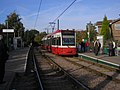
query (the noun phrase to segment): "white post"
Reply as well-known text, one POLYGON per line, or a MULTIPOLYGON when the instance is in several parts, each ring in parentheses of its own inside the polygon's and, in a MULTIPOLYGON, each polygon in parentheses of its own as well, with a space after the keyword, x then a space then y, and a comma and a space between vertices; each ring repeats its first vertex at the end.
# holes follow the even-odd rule
MULTIPOLYGON (((7 33, 7 48, 8 46, 8 31, 7 33)), ((7 30, 8 28, 8 20, 6 24, 7 24, 7 30)))

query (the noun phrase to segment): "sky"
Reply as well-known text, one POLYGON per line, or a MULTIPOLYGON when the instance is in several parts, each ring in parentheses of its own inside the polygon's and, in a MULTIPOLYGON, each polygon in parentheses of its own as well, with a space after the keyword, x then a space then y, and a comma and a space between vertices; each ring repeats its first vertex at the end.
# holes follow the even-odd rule
MULTIPOLYGON (((90 20, 93 24, 97 22, 98 21, 102 21, 105 15, 106 15, 108 19, 116 19, 120 18, 119 13, 120 15, 120 0, 78 0, 59 18, 60 24, 60 29, 76 29, 83 30, 86 28, 86 24, 90 22, 90 20)), ((23 23, 26 30, 29 29, 33 29, 35 24, 36 18, 37 17, 40 0, 0 0, 0 23, 4 23, 7 18, 8 17, 6 16, 15 11, 18 15, 19 13, 19 17, 22 18, 21 22, 23 23)), ((75 0, 42 0, 41 8, 39 14, 36 24, 36 25, 35 29, 39 30, 41 32, 45 31, 45 28, 47 28, 51 31, 51 27, 47 27, 49 26, 49 22, 53 22, 66 8, 75 0)), ((55 27, 57 27, 57 22, 55 22, 55 27)))

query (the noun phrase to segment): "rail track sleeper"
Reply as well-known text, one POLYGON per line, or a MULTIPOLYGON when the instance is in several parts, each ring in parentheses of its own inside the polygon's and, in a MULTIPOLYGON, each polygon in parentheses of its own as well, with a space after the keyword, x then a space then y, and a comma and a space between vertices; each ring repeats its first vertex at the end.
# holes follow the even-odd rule
MULTIPOLYGON (((111 79, 112 77, 112 81, 114 77, 114 81, 117 80, 118 80, 119 82, 120 78, 116 78, 115 80, 115 77, 113 75, 116 73, 117 76, 117 72, 119 74, 116 70, 111 69, 113 70, 111 71, 110 72, 111 68, 109 71, 108 69, 108 67, 106 71, 102 71, 101 69, 101 71, 95 68, 94 69, 94 65, 93 67, 91 66, 88 68, 88 64, 87 66, 84 64, 85 65, 81 64, 81 63, 79 64, 84 66, 83 67, 87 68, 88 69, 94 71, 101 74, 102 75, 106 76, 111 79), (95 69, 96 69, 96 70, 95 71, 95 69)), ((65 59, 68 61, 76 65, 79 65, 77 61, 77 63, 73 61, 72 61, 65 59)), ((95 63, 95 65, 96 65, 96 64, 95 63)), ((103 67, 104 67, 104 66, 103 65, 103 67)))
POLYGON ((79 81, 74 78, 74 77, 69 74, 60 66, 56 63, 48 56, 48 58, 46 55, 47 59, 48 59, 55 63, 55 65, 59 66, 62 71, 64 71, 64 72, 69 78, 73 78, 72 79, 75 84, 79 84, 77 85, 78 87, 82 86, 85 90, 89 90, 90 88, 83 84, 79 81))
MULTIPOLYGON (((45 59, 46 59, 50 61, 50 63, 54 64, 55 66, 54 66, 56 68, 57 67, 58 68, 59 67, 58 71, 55 69, 56 72, 59 72, 55 74, 57 75, 57 77, 55 76, 53 74, 54 78, 51 79, 53 81, 52 79, 56 79, 57 78, 57 81, 58 81, 58 77, 60 80, 62 79, 62 80, 66 80, 66 79, 70 80, 70 82, 72 82, 73 83, 74 82, 74 84, 72 84, 73 85, 74 89, 73 88, 71 89, 70 88, 68 90, 79 90, 81 87, 84 88, 85 90, 90 90, 88 88, 85 88, 85 86, 84 85, 82 86, 82 84, 80 84, 80 82, 78 81, 77 80, 75 81, 75 79, 71 80, 73 77, 71 78, 71 76, 68 76, 69 74, 67 74, 67 72, 61 67, 59 65, 52 61, 51 58, 46 56, 46 54, 45 54, 45 59), (57 74, 64 72, 65 74, 63 74, 61 79, 61 76, 58 75, 57 74), (68 77, 71 78, 71 79, 68 79, 68 77), (77 88, 77 89, 76 89, 77 88)), ((42 81, 45 81, 46 78, 44 78, 44 76, 42 75, 41 79, 42 79, 42 81), (43 78, 42 77, 43 77, 43 78)), ((56 90, 56 89, 54 89, 54 87, 51 90, 56 90)), ((45 60, 43 60, 45 64, 46 61, 45 60)), ((49 81, 47 77, 47 83, 49 81)), ((44 69, 42 74, 44 74, 44 69)), ((62 90, 59 88, 59 89, 57 89, 57 90, 62 90)), ((42 56, 43 59, 44 57, 42 56)), ((43 63, 39 64, 40 65, 43 63)), ((41 68, 40 70, 42 70, 41 68)), ((49 78, 51 78, 51 76, 49 78)), ((41 66, 41 67, 43 67, 41 66)), ((72 86, 70 85, 70 86, 72 86)), ((40 62, 39 63, 40 63, 40 62)), ((52 65, 53 66, 53 65, 52 65)), ((46 69, 47 70, 47 69, 46 69)), ((44 83, 44 82, 43 82, 44 83)), ((66 90, 66 89, 65 90, 66 90)))
MULTIPOLYGON (((102 69, 101 70, 99 68, 96 69, 96 71, 88 69, 88 70, 86 70, 87 67, 84 68, 81 68, 81 67, 84 67, 82 66, 80 67, 80 68, 77 68, 78 66, 73 64, 73 65, 71 65, 72 63, 70 65, 72 66, 77 66, 76 68, 78 69, 73 68, 73 69, 69 66, 69 64, 65 66, 64 65, 62 65, 64 62, 65 61, 65 64, 66 64, 66 62, 63 57, 60 56, 57 56, 57 55, 53 55, 46 52, 46 55, 48 55, 49 56, 49 58, 52 58, 57 63, 64 67, 66 71, 68 71, 70 73, 72 72, 72 74, 74 77, 75 73, 77 73, 77 71, 82 71, 82 69, 87 71, 87 72, 90 72, 90 73, 88 73, 88 75, 91 74, 93 75, 94 74, 95 76, 92 76, 96 78, 93 78, 93 80, 89 78, 89 76, 87 76, 88 78, 85 79, 85 81, 88 81, 84 83, 87 83, 87 84, 84 84, 90 87, 91 89, 96 89, 96 88, 98 89, 102 87, 103 88, 105 87, 105 88, 108 87, 108 88, 111 88, 112 87, 112 88, 114 87, 114 88, 117 88, 119 90, 118 87, 120 87, 120 83, 119 83, 119 80, 118 81, 115 78, 118 78, 119 79, 119 71, 113 69, 106 68, 102 70, 102 69), (101 86, 102 85, 102 82, 107 85, 103 87, 101 86), (96 86, 93 85, 93 87, 91 83, 92 80, 93 84, 95 84, 96 86), (108 73, 108 75, 106 75, 105 73, 108 73), (99 87, 99 84, 100 84, 101 87, 99 87), (104 74, 101 73, 102 71, 104 74), (61 59, 63 59, 62 61, 61 59), (91 80, 89 81, 89 79, 91 80), (109 86, 109 84, 111 85, 109 86), (66 66, 68 66, 66 67, 66 66), (112 74, 112 73, 114 73, 112 74), (97 78, 99 78, 97 79, 97 78), (106 80, 104 81, 104 80, 106 80), (99 81, 97 82, 97 81, 99 81), (108 83, 108 82, 110 82, 108 83), (90 85, 89 84, 90 83, 90 85), (69 68, 68 68, 69 67, 69 68), (96 73, 95 73, 96 72, 96 73), (100 73, 99 72, 100 72, 100 73), (88 80, 87 79, 88 79, 88 80), (95 79, 95 80, 94 79, 95 79), (96 82, 97 82, 97 83, 96 82), (99 83, 98 83, 99 82, 99 83), (98 84, 98 85, 97 85, 98 84), (112 85, 113 84, 113 85, 112 85)), ((96 63, 91 63, 91 66, 90 67, 93 67, 93 65, 97 65, 98 68, 100 66, 100 68, 104 68, 104 66, 101 65, 101 66, 96 64, 96 63)), ((82 72, 81 72, 81 75, 76 74, 76 76, 75 77, 79 76, 78 79, 80 79, 80 82, 82 79, 80 79, 80 77, 86 75, 87 73, 83 75, 82 75, 82 72)), ((81 61, 76 60, 74 61, 74 58, 69 57, 72 59, 72 61, 73 61, 77 63, 81 61)), ((92 78, 92 77, 90 76, 92 78)), ((83 77, 84 78, 84 77, 83 77)))

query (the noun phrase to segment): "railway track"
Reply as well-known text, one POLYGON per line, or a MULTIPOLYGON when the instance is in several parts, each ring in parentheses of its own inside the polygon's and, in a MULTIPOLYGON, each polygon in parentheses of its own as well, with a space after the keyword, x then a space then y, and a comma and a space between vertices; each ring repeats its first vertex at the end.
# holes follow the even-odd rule
POLYGON ((39 53, 39 51, 35 50, 35 55, 34 55, 31 50, 28 60, 29 58, 29 61, 27 65, 27 68, 25 73, 17 73, 15 78, 14 82, 13 82, 10 90, 50 90, 85 90, 83 89, 89 90, 87 89, 98 90, 119 90, 120 86, 119 78, 119 72, 116 70, 105 68, 100 66, 93 63, 88 63, 80 60, 80 59, 72 57, 63 57, 54 55, 50 53, 44 52, 46 53, 39 53))
POLYGON ((26 68, 26 72, 20 73, 16 73, 16 76, 13 82, 12 83, 11 88, 8 90, 89 90, 89 88, 83 84, 81 83, 68 73, 61 67, 56 63, 50 60, 52 59, 45 57, 45 55, 43 53, 39 53, 36 49, 34 54, 32 48, 29 52, 28 57, 26 68))
POLYGON ((40 75, 42 82, 44 90, 89 90, 89 88, 83 84, 81 83, 68 73, 61 67, 56 63, 52 61, 51 60, 51 59, 44 56, 44 53, 42 57, 36 50, 36 57, 38 61, 40 68, 40 75))
POLYGON ((111 69, 102 67, 98 65, 92 63, 88 63, 83 61, 81 61, 77 58, 69 57, 65 58, 67 57, 62 58, 64 57, 54 55, 50 53, 45 53, 45 55, 46 55, 61 66, 62 67, 69 73, 75 77, 80 81, 91 89, 96 90, 96 89, 99 90, 97 89, 101 90, 99 89, 106 90, 119 90, 120 88, 119 76, 119 72, 116 72, 118 71, 112 69, 111 71, 111 69))
POLYGON ((70 62, 75 65, 82 66, 90 71, 94 71, 94 72, 104 76, 108 77, 108 79, 113 80, 116 82, 119 82, 120 84, 120 79, 119 74, 120 74, 118 70, 105 66, 104 66, 94 63, 82 60, 78 58, 74 58, 67 57, 64 59, 68 61, 69 62, 70 62), (116 74, 116 78, 115 76, 116 74))
POLYGON ((16 75, 14 81, 12 83, 12 85, 11 85, 9 90, 43 90, 42 87, 39 75, 38 76, 37 64, 34 56, 33 49, 34 48, 30 48, 29 51, 28 55, 27 55, 26 70, 25 72, 20 73, 16 73, 16 75))

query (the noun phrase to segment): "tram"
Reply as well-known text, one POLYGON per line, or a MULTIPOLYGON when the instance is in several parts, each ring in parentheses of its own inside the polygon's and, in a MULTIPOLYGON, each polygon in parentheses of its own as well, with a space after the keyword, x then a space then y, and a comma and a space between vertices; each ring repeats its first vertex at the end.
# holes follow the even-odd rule
POLYGON ((53 53, 53 54, 62 55, 76 55, 76 35, 75 30, 58 30, 56 31, 51 34, 46 35, 42 40, 43 48, 53 53))
POLYGON ((43 49, 47 49, 47 45, 46 40, 47 42, 47 37, 46 36, 42 38, 42 42, 41 47, 43 49))

